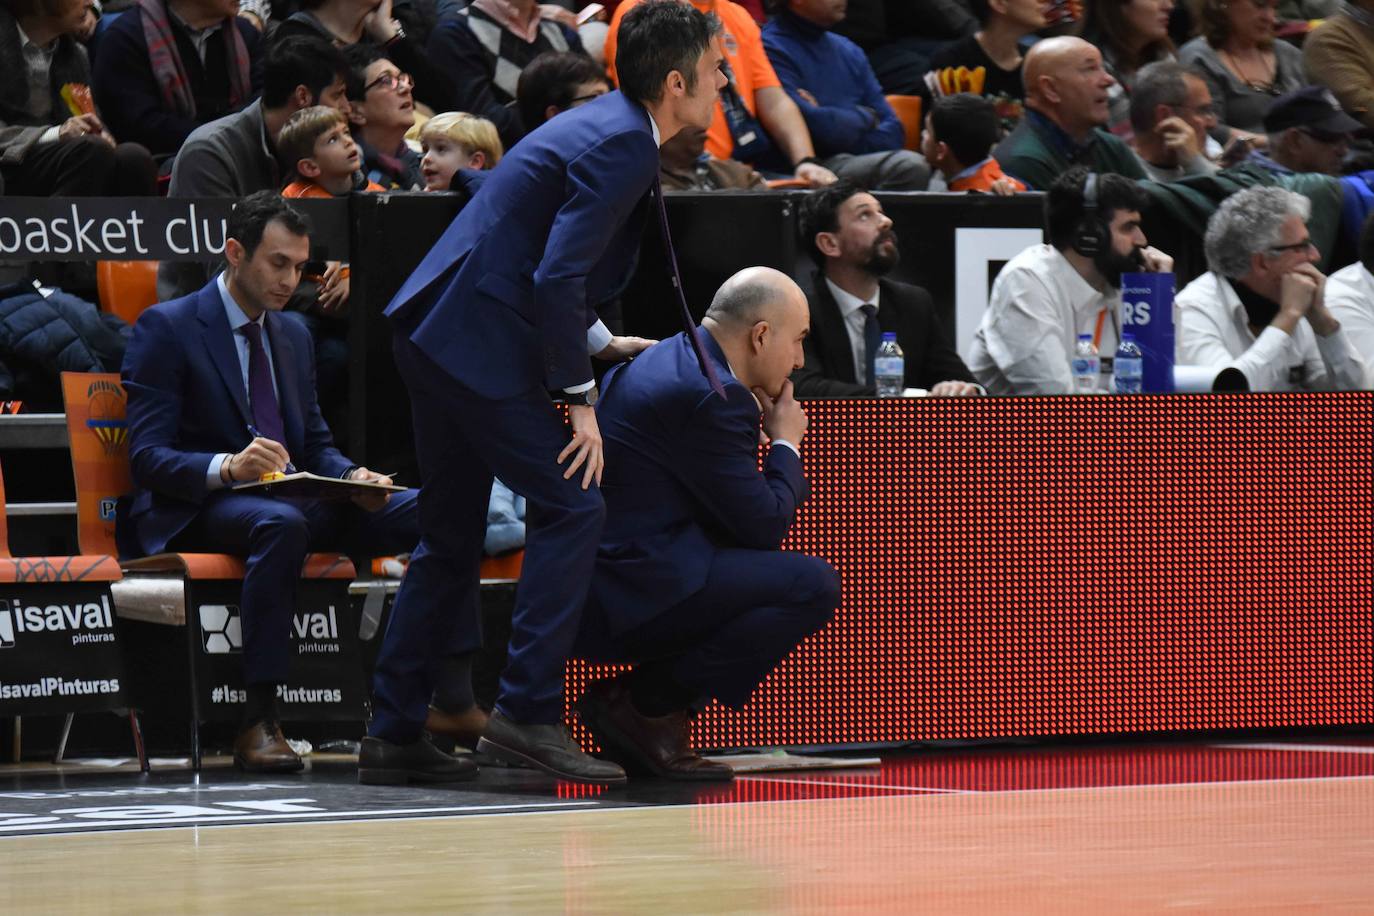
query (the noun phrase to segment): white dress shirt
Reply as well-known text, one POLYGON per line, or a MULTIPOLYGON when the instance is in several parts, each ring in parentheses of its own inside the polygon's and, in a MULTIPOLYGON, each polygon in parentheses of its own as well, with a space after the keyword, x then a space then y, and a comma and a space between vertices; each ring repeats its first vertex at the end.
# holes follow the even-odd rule
POLYGON ((1367 370, 1374 369, 1374 276, 1361 263, 1357 262, 1335 272, 1328 277, 1324 289, 1324 300, 1328 309, 1341 324, 1343 333, 1365 365, 1367 370))
POLYGON ((1057 248, 1042 243, 1022 251, 1004 266, 993 285, 987 307, 973 341, 968 366, 978 381, 990 395, 1072 394, 1074 390, 1071 363, 1079 333, 1094 334, 1100 314, 1106 313, 1098 343, 1101 355, 1114 355, 1118 342, 1119 289, 1105 295, 1091 286, 1057 248))
POLYGON ((1175 297, 1179 318, 1176 341, 1176 359, 1179 364, 1202 366, 1215 369, 1234 368, 1245 374, 1251 391, 1278 392, 1300 390, 1357 390, 1367 388, 1366 368, 1342 328, 1324 338, 1316 335, 1306 320, 1299 321, 1291 335, 1269 324, 1257 337, 1249 329, 1247 311, 1230 281, 1210 271, 1196 279, 1175 297))
POLYGON ((854 363, 855 380, 859 384, 871 384, 867 371, 864 305, 874 305, 875 315, 879 306, 880 291, 876 291, 871 300, 864 300, 847 292, 834 283, 827 277, 825 282, 842 315, 851 345, 854 363))

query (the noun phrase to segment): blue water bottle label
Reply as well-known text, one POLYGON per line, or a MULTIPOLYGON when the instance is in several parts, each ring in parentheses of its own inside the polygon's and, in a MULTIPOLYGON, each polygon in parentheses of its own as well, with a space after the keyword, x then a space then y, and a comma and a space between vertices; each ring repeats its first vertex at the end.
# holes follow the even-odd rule
POLYGON ((1142 390, 1153 393, 1171 393, 1173 389, 1173 372, 1175 331, 1173 317, 1173 306, 1175 291, 1175 279, 1173 273, 1124 273, 1121 278, 1122 286, 1122 328, 1133 330, 1135 342, 1142 352, 1144 362, 1142 390))

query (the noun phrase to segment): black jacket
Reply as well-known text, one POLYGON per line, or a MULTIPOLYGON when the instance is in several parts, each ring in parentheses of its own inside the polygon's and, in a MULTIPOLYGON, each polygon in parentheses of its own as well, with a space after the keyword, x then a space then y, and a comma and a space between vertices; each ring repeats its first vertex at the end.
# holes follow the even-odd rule
MULTIPOLYGON (((878 321, 883 332, 895 332, 905 359, 905 387, 930 389, 942 381, 975 381, 973 375, 949 342, 929 294, 923 288, 883 278, 880 282, 878 321)), ((805 366, 792 374, 796 396, 814 398, 852 398, 877 396, 875 386, 857 384, 852 347, 844 319, 821 271, 813 273, 808 295, 812 327, 804 342, 805 366)))
POLYGON ((122 361, 130 331, 129 326, 115 316, 99 312, 93 304, 59 290, 44 298, 31 284, 24 283, 0 288, 0 397, 24 399, 32 407, 61 408, 59 373, 63 371, 94 372, 117 371, 122 361))

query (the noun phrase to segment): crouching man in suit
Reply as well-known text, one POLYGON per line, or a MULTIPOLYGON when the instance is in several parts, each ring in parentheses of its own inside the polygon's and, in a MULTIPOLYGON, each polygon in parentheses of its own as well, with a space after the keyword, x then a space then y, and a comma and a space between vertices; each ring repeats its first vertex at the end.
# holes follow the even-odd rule
MULTIPOLYGON (((139 557, 171 550, 223 552, 243 557, 246 565, 240 604, 247 706, 234 747, 235 764, 248 771, 295 771, 303 763, 285 741, 278 722, 276 689, 287 681, 291 645, 289 639, 296 587, 308 550, 339 550, 357 556, 410 551, 418 541, 416 491, 369 493, 349 501, 287 500, 232 490, 233 485, 292 468, 324 476, 387 483, 391 480, 350 461, 337 450, 316 401, 312 342, 302 326, 278 314, 298 284, 310 250, 307 222, 274 191, 262 191, 238 201, 229 219, 225 247, 226 271, 196 293, 148 309, 137 320, 123 365, 134 492, 119 503, 116 530, 121 557, 139 557)), ((474 763, 449 756, 426 744, 408 751, 430 770, 440 769, 454 779, 477 775, 474 763)))
POLYGON ((607 456, 602 490, 608 512, 577 647, 579 655, 596 660, 636 663, 628 675, 592 683, 578 705, 580 716, 606 752, 630 771, 677 779, 729 780, 731 768, 708 762, 692 750, 687 739, 690 716, 713 698, 737 709, 790 651, 829 621, 840 600, 840 577, 825 560, 779 549, 808 490, 799 450, 808 420, 793 395, 789 374, 803 364, 803 341, 811 325, 806 298, 791 278, 769 268, 749 268, 722 285, 697 332, 725 387, 725 399, 713 394, 684 332, 662 342, 609 373, 597 412, 607 456), (770 443, 762 472, 757 461, 761 430, 770 443))

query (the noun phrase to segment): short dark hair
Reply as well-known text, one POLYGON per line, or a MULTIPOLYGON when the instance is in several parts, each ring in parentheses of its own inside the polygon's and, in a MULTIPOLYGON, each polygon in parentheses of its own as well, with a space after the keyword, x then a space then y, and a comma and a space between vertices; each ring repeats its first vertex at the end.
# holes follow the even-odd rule
POLYGON ((1155 126, 1154 117, 1155 109, 1161 104, 1176 107, 1186 105, 1188 97, 1188 89, 1185 79, 1191 72, 1187 67, 1174 61, 1158 61, 1141 68, 1137 75, 1130 94, 1130 122, 1135 134, 1149 133, 1155 126))
POLYGON ((593 82, 609 83, 605 71, 585 53, 571 52, 546 52, 537 56, 522 70, 517 85, 517 104, 523 125, 528 132, 545 122, 545 112, 551 104, 561 111, 567 109, 573 100, 578 85, 593 82))
POLYGON ((342 56, 347 66, 346 85, 346 94, 350 101, 364 101, 366 93, 366 70, 371 64, 379 60, 390 60, 384 50, 368 42, 361 42, 343 49, 342 56))
POLYGON ((226 237, 236 240, 245 250, 246 257, 251 259, 261 242, 266 226, 273 221, 279 222, 291 233, 298 236, 309 236, 310 224, 307 218, 295 209, 277 192, 270 190, 261 190, 241 199, 235 203, 227 222, 226 237))
MULTIPOLYGON (((1046 227, 1050 242, 1055 248, 1064 249, 1069 248, 1082 223, 1085 209, 1084 186, 1091 169, 1085 166, 1076 166, 1066 171, 1055 181, 1046 195, 1044 207, 1046 227)), ((1132 180, 1112 173, 1098 174, 1096 186, 1097 211, 1103 223, 1110 223, 1116 210, 1142 211, 1147 207, 1149 200, 1148 194, 1132 180)))
POLYGON ((664 81, 673 70, 681 72, 688 91, 695 90, 697 63, 721 29, 719 20, 677 0, 646 0, 627 12, 620 24, 615 65, 621 91, 628 97, 639 102, 657 102, 662 98, 664 81))
POLYGON ((322 93, 337 79, 347 77, 348 67, 341 52, 326 40, 312 36, 289 36, 269 44, 264 61, 262 103, 265 108, 278 108, 286 104, 297 87, 303 85, 309 90, 314 101, 318 101, 322 93))
POLYGON ((946 144, 960 164, 966 167, 973 166, 987 158, 1000 137, 1000 123, 993 103, 985 97, 968 93, 959 93, 936 99, 931 107, 930 118, 934 138, 946 144))
POLYGON ((834 183, 815 190, 806 195, 800 206, 799 223, 803 246, 816 264, 823 267, 827 258, 816 245, 815 240, 818 233, 839 231, 838 210, 849 199, 859 193, 866 193, 867 189, 847 179, 840 179, 834 183))

